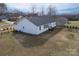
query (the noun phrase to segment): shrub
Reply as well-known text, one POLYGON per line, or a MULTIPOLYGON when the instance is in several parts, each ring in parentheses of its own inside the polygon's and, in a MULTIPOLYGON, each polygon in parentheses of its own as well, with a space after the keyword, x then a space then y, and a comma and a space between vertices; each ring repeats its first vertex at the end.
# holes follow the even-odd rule
POLYGON ((68 34, 66 37, 69 39, 74 39, 75 38, 74 34, 68 34))
POLYGON ((76 29, 78 29, 77 25, 75 28, 76 29))

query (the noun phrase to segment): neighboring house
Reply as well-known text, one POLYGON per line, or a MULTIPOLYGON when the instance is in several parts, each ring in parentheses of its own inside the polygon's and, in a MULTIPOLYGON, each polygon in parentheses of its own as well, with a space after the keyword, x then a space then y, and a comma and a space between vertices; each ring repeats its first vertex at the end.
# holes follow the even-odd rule
POLYGON ((57 27, 60 27, 65 25, 68 21, 68 19, 64 17, 59 17, 55 18, 55 19, 57 27))
POLYGON ((14 24, 14 22, 6 20, 1 20, 4 22, 10 24, 14 24))
POLYGON ((37 35, 46 31, 51 28, 54 28, 56 26, 56 22, 50 17, 42 16, 34 16, 30 17, 23 17, 17 22, 16 23, 15 27, 14 25, 15 30, 20 31, 26 33, 33 34, 37 35))
POLYGON ((0 16, 0 21, 7 20, 8 20, 8 17, 4 16, 0 16))
POLYGON ((12 13, 14 12, 10 13, 11 12, 7 13, 6 14, 9 19, 9 21, 16 21, 17 20, 19 16, 22 16, 18 13, 12 13))

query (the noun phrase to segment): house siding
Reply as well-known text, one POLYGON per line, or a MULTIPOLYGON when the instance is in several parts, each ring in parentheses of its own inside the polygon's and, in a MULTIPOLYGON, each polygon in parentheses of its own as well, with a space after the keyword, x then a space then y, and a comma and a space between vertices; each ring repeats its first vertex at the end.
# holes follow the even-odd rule
POLYGON ((60 27, 66 24, 68 20, 68 19, 63 17, 60 17, 55 19, 56 23, 56 26, 60 27))
POLYGON ((21 19, 23 20, 19 22, 14 28, 18 31, 19 31, 31 34, 37 34, 37 27, 29 21, 28 20, 24 18, 25 19, 21 19))
MULTIPOLYGON (((41 30, 39 30, 39 26, 38 25, 38 29, 37 33, 39 34, 44 32, 48 30, 50 28, 44 28, 44 25, 41 25, 41 30)), ((52 23, 47 24, 53 28, 56 26, 56 22, 52 22, 52 23)))
MULTIPOLYGON (((43 25, 37 26, 25 18, 23 18, 22 21, 18 22, 17 25, 14 26, 14 28, 18 31, 20 31, 26 33, 37 35, 44 32, 48 30, 50 28, 44 28, 44 25, 43 25), (41 30, 38 28, 41 26, 41 30)), ((52 28, 56 26, 56 22, 53 22, 48 24, 50 26, 52 26, 52 28)))

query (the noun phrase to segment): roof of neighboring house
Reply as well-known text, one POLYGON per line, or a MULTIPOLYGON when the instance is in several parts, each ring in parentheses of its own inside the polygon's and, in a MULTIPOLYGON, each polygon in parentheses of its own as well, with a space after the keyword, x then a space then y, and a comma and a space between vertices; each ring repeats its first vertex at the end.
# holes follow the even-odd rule
POLYGON ((69 20, 65 17, 56 17, 56 20, 69 20))
POLYGON ((44 16, 33 16, 29 17, 24 17, 27 19, 31 22, 37 26, 43 25, 46 24, 53 22, 54 22, 53 18, 52 17, 44 16))
POLYGON ((8 17, 4 16, 0 16, 0 19, 6 19, 8 17))

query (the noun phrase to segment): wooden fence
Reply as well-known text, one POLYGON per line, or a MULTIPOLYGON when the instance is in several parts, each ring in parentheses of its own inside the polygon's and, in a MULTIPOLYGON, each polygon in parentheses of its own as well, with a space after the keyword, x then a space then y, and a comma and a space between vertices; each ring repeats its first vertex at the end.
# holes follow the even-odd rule
POLYGON ((11 32, 15 31, 16 30, 12 27, 7 27, 9 28, 0 28, 0 33, 11 32))

